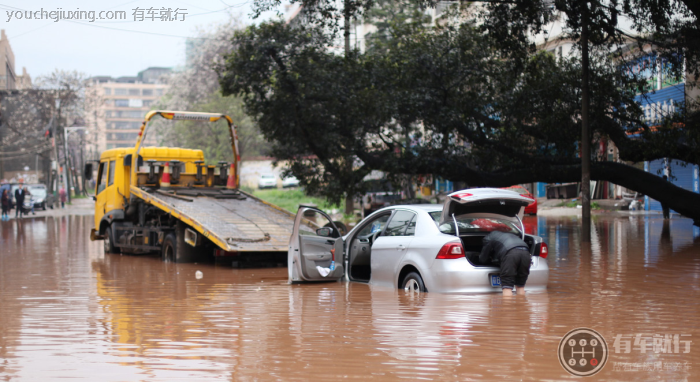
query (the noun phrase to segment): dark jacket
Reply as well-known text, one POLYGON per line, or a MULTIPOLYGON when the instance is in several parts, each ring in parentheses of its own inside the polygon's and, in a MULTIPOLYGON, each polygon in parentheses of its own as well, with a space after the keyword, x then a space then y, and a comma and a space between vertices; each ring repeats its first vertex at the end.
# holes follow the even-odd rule
POLYGON ((497 231, 493 231, 484 237, 483 242, 483 246, 479 258, 480 263, 485 264, 489 263, 491 259, 499 263, 508 251, 516 247, 524 247, 528 248, 527 244, 515 234, 497 231))
POLYGON ((17 206, 22 206, 24 202, 25 196, 25 194, 21 188, 17 188, 19 189, 15 190, 15 202, 17 206))
POLYGON ((2 204, 2 208, 8 210, 10 209, 11 205, 10 197, 10 193, 9 192, 6 194, 3 192, 1 199, 2 204))

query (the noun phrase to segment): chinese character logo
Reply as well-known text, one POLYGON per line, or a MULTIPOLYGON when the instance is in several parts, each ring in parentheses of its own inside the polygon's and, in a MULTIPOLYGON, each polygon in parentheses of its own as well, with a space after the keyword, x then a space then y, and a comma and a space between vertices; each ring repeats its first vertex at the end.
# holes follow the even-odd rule
POLYGON ((594 330, 586 328, 577 328, 567 333, 562 339, 559 345, 558 352, 558 356, 561 364, 566 371, 573 375, 580 376, 591 376, 602 370, 608 359, 608 349, 607 344, 602 336, 594 330))

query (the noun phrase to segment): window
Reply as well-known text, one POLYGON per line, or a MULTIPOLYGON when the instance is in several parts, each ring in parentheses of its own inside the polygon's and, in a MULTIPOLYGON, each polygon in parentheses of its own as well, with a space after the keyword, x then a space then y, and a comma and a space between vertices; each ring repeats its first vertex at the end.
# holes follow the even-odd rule
POLYGON ((405 235, 406 236, 414 236, 415 234, 416 222, 417 218, 415 215, 414 217, 409 224, 406 230, 405 235))
POLYGON ((111 90, 113 89, 109 88, 104 88, 104 94, 107 95, 111 95, 111 90))
POLYGON ((331 227, 331 224, 327 217, 315 210, 306 210, 303 214, 304 219, 302 220, 302 224, 299 225, 298 232, 300 235, 315 236, 317 235, 316 232, 317 229, 324 226, 331 227))
POLYGON ((158 96, 162 96, 163 94, 163 89, 156 89, 156 95, 158 96))
POLYGON ((107 169, 107 162, 101 162, 99 166, 97 180, 97 186, 96 193, 98 194, 104 190, 106 186, 105 185, 107 169))
POLYGON ((405 236, 406 229, 415 216, 415 214, 408 211, 398 210, 393 216, 387 227, 381 236, 405 236))
POLYGON ((112 133, 111 136, 111 140, 124 141, 136 141, 137 137, 138 137, 138 133, 112 133))
POLYGON ((129 89, 128 92, 129 95, 140 95, 140 89, 129 89))
POLYGON ((388 220, 390 216, 389 214, 378 217, 374 220, 366 225, 358 234, 359 237, 366 237, 376 233, 382 231, 388 220))
POLYGON ((130 130, 139 129, 141 125, 141 123, 140 122, 132 121, 113 121, 115 122, 110 122, 110 124, 107 128, 116 129, 121 129, 119 130, 128 129, 132 129, 130 130))
POLYGON ((150 107, 153 101, 151 100, 143 100, 143 103, 142 103, 144 107, 150 107))
POLYGON ((113 110, 112 112, 108 111, 106 116, 108 117, 115 118, 133 118, 140 119, 144 116, 144 112, 140 111, 128 110, 113 110))
POLYGON ((116 99, 115 102, 115 106, 120 107, 129 107, 129 100, 127 99, 116 99))
POLYGON ((142 95, 145 96, 153 96, 153 89, 143 89, 142 91, 142 95))
POLYGON ((108 186, 110 186, 114 183, 115 169, 115 161, 110 161, 109 170, 109 177, 108 186))
POLYGON ((115 95, 127 95, 127 89, 121 88, 116 88, 114 92, 115 95))

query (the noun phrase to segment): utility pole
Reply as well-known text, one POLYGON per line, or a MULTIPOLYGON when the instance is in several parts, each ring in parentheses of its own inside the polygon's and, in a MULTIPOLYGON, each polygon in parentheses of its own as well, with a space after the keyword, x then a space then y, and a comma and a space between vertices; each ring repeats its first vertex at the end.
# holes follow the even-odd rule
MULTIPOLYGON (((58 93, 59 97, 55 100, 55 106, 57 110, 56 115, 57 113, 58 118, 54 119, 52 117, 52 139, 53 153, 54 159, 52 162, 52 167, 51 171, 53 175, 54 167, 55 167, 56 175, 56 180, 55 184, 58 188, 59 181, 58 177, 59 171, 59 163, 58 146, 56 143, 58 135, 58 124, 60 124, 61 118, 61 107, 60 92, 58 93)), ((55 196, 57 189, 53 189, 53 180, 51 187, 54 192, 55 196)))
MULTIPOLYGON (((347 60, 350 53, 350 33, 351 23, 350 4, 351 0, 344 0, 344 44, 345 56, 347 60)), ((346 195, 345 204, 345 215, 352 215, 354 211, 354 201, 353 199, 354 195, 351 191, 346 195)), ((353 161, 352 157, 347 157, 345 165, 348 172, 352 172, 353 161)))
POLYGON ((581 17, 582 23, 581 36, 582 58, 582 94, 581 121, 582 125, 580 150, 582 175, 581 180, 582 218, 582 227, 581 242, 591 242, 591 212, 590 189, 590 137, 589 114, 590 97, 589 82, 589 58, 588 29, 589 25, 588 12, 588 3, 584 1, 581 17))

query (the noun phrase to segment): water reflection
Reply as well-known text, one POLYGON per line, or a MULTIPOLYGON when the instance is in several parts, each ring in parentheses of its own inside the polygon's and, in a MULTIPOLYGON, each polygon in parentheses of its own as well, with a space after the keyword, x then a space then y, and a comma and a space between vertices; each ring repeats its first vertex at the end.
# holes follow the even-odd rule
MULTIPOLYGON (((550 247, 550 290, 505 300, 499 295, 456 295, 438 294, 408 295, 401 291, 352 283, 286 285, 286 269, 234 269, 216 265, 162 263, 157 257, 102 255, 101 244, 88 241, 91 217, 65 217, 3 222, 0 226, 0 380, 50 380, 62 378, 93 380, 296 380, 348 378, 454 380, 483 379, 560 380, 570 378, 557 362, 556 351, 560 338, 571 328, 584 326, 598 330, 612 345, 615 334, 690 334, 692 339, 700 336, 697 326, 700 268, 699 233, 687 219, 666 221, 650 217, 601 218, 594 220, 591 244, 581 244, 577 219, 527 217, 526 228, 543 236, 550 247), (195 271, 202 271, 205 277, 197 281, 195 271)), ((697 360, 695 343, 689 354, 611 353, 608 366, 598 375, 608 380, 651 379, 698 379, 698 368, 652 372, 615 370, 615 362, 692 362, 697 360)))

